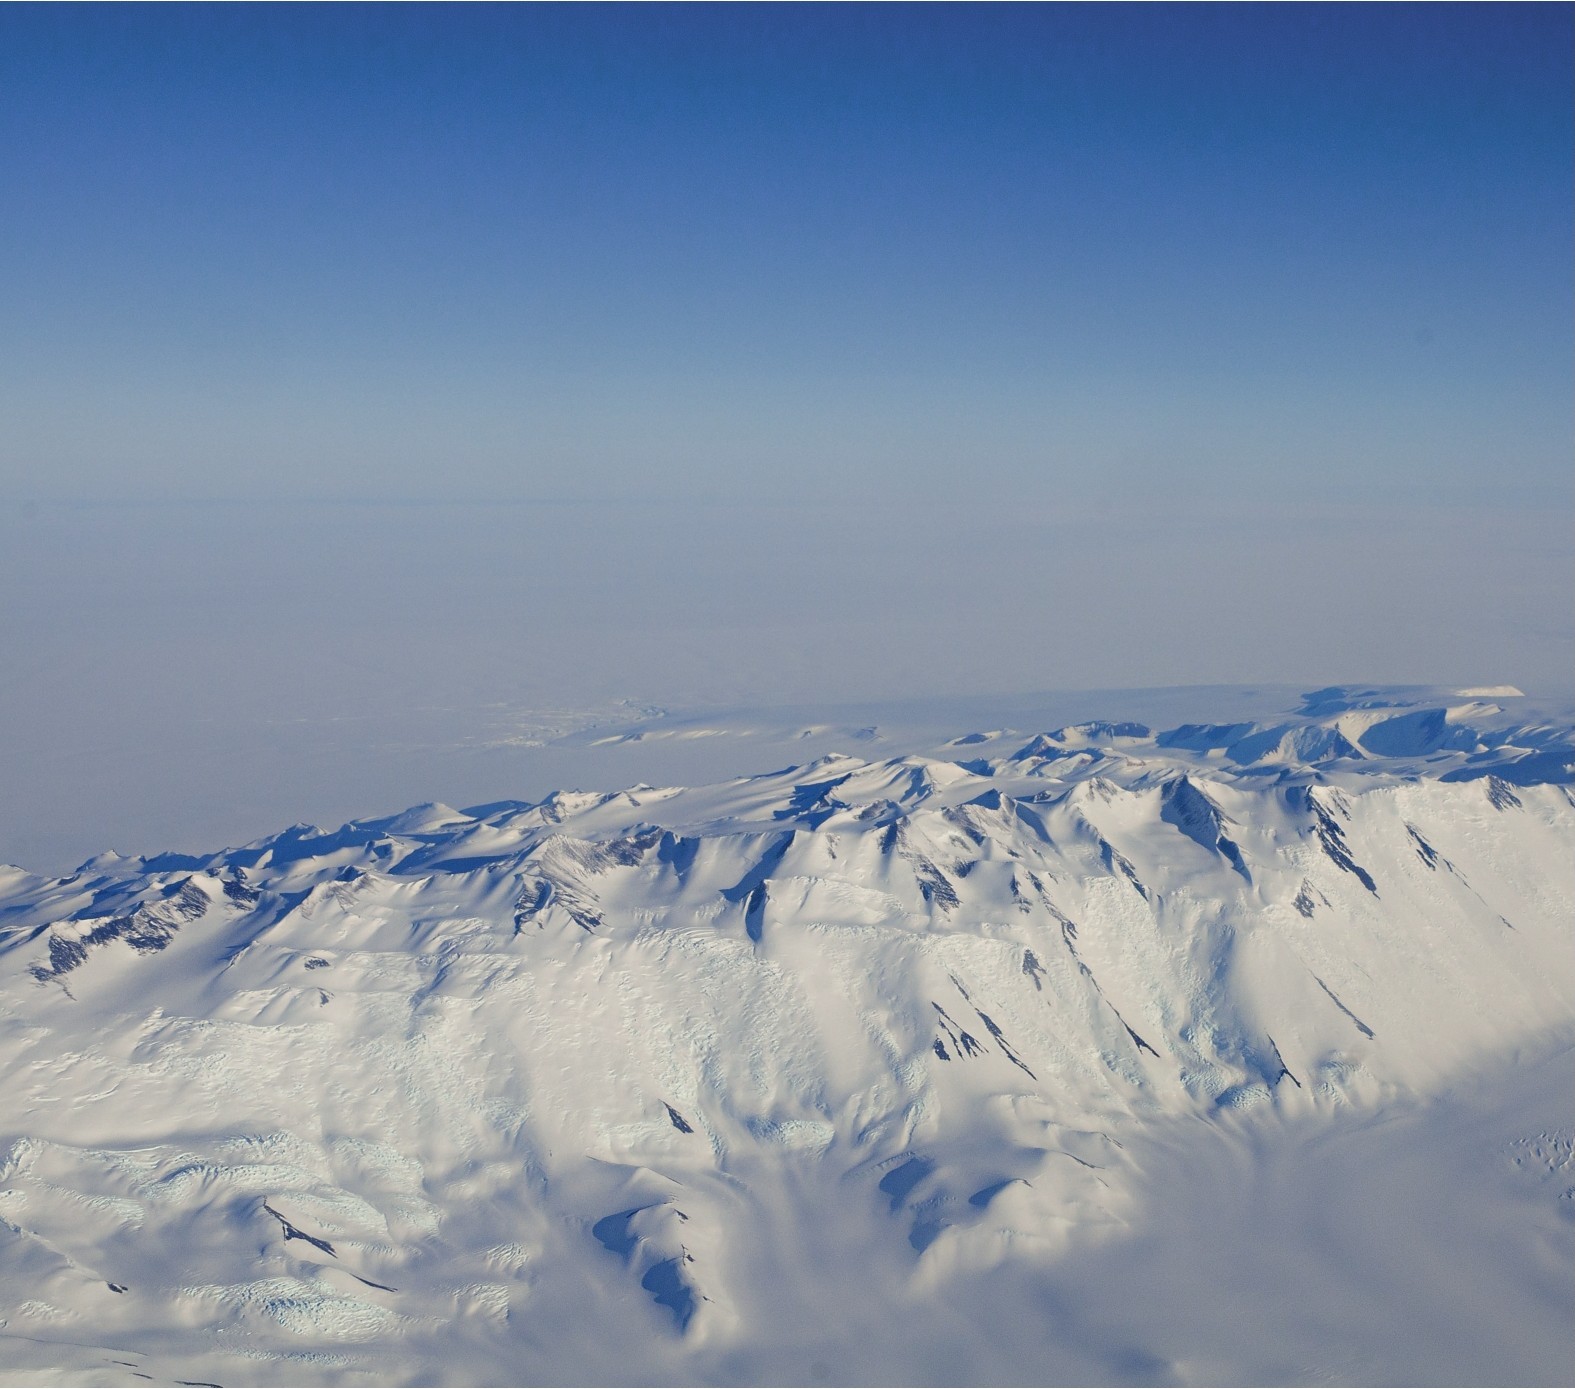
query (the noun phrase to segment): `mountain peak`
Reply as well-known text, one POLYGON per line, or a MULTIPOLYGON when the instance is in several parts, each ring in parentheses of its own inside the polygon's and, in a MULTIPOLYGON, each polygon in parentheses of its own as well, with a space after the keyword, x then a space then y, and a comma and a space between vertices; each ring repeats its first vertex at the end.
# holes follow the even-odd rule
POLYGON ((1120 1238, 1179 1133, 1265 1134, 1436 1097, 1496 1058, 1532 1052, 1575 1027, 1563 904, 1575 895, 1569 729, 1474 713, 1456 718, 1428 702, 1160 730, 1112 719, 1041 735, 1060 755, 837 757, 709 785, 556 794, 459 810, 435 803, 330 831, 305 826, 210 856, 96 857, 68 878, 0 877, 0 1058, 13 1098, 0 1279, 12 1306, 47 1305, 109 1346, 153 1328, 213 1374, 309 1352, 370 1372, 438 1336, 476 1378, 503 1378, 525 1336, 555 1337, 569 1305, 604 1308, 627 1363, 685 1365, 750 1344, 785 1306, 809 1306, 834 1259, 780 1253, 806 1237, 891 1268, 913 1297, 966 1296, 975 1273, 1011 1278, 1120 1238))

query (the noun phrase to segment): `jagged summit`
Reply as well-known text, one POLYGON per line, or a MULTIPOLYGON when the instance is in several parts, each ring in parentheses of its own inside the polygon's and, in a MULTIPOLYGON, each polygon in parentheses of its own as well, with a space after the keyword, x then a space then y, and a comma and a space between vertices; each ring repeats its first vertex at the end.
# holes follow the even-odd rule
MULTIPOLYGON (((1322 691, 1280 721, 1169 727, 1091 721, 1023 742, 1007 731, 947 741, 966 756, 833 757, 706 786, 571 792, 456 810, 436 803, 326 831, 306 825, 218 854, 93 858, 68 877, 0 879, 0 1069, 11 1097, 0 1180, 0 1281, 28 1328, 174 1347, 217 1334, 213 1375, 299 1353, 334 1356, 360 1374, 442 1346, 470 1366, 500 1366, 572 1304, 633 1364, 748 1345, 781 1305, 817 1305, 809 1268, 781 1273, 783 1229, 838 1228, 915 1298, 992 1270, 1035 1268, 1117 1236, 1143 1199, 1145 1136, 1173 1123, 1308 1122, 1438 1093, 1491 1058, 1536 1051, 1575 1027, 1575 983, 1567 969, 1575 814, 1568 728, 1322 691)), ((560 1374, 594 1377, 599 1353, 558 1349, 560 1374)))

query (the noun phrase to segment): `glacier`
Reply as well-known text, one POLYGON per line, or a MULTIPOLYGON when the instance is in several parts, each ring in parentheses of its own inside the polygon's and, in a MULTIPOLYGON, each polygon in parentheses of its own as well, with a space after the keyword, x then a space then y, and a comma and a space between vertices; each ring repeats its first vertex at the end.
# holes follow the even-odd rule
MULTIPOLYGON (((1278 715, 1156 727, 1127 718, 965 732, 902 749, 861 727, 832 750, 768 773, 451 808, 437 803, 328 830, 302 825, 223 852, 94 857, 60 878, 0 868, 0 1383, 342 1383, 1561 1383, 1575 1365, 1575 959, 1575 726, 1520 711, 1514 689, 1405 692, 1342 686, 1313 692, 1278 715)), ((616 736, 702 740, 709 730, 656 722, 616 736)))

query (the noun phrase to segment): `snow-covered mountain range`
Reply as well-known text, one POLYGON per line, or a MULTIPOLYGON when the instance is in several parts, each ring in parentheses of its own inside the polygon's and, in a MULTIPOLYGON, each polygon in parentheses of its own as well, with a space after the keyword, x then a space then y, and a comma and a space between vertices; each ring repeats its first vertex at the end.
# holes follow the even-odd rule
MULTIPOLYGON (((218 854, 95 857, 64 878, 0 874, 0 1375, 88 1382, 458 1382, 715 1380, 1168 1381, 1386 1374, 1378 1331, 1347 1326, 1348 1363, 1320 1321, 1316 1364, 1220 1318, 1212 1332, 1138 1291, 1113 1332, 1071 1288, 1126 1286, 1178 1171, 1263 1171, 1253 1154, 1356 1133, 1377 1144, 1453 1104, 1485 1106, 1495 1174, 1536 1246, 1497 1365, 1534 1381, 1567 1356, 1571 1124, 1555 1122, 1575 1034, 1573 729, 1516 716, 1513 690, 1465 691, 1439 702, 1330 688, 1276 719, 1153 729, 1130 721, 962 734, 932 755, 828 755, 781 771, 695 787, 639 787, 453 810, 437 804, 328 831, 302 826, 218 854)), ((1394 1374, 1430 1377, 1420 1326, 1456 1295, 1389 1316, 1394 1374)), ((1192 1183, 1193 1239, 1247 1241, 1192 1183)), ((1262 1307, 1260 1287, 1217 1289, 1220 1304, 1262 1307)), ((1459 1177, 1460 1200, 1498 1201, 1459 1177)))

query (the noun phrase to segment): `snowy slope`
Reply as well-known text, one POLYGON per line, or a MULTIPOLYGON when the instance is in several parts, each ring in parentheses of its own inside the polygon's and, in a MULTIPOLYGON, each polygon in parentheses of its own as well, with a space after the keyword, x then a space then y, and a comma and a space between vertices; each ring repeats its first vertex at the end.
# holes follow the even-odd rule
MULTIPOLYGON (((1515 1094, 1493 1181, 1533 1181, 1505 1228, 1551 1229, 1495 1369, 1556 1381, 1570 1349, 1556 1288, 1570 1270, 1568 1049, 1575 1036, 1575 815, 1568 725, 1517 721, 1484 693, 1437 705, 1330 689, 1278 719, 1154 729, 1130 721, 957 735, 947 756, 827 757, 702 788, 646 786, 455 810, 435 804, 327 832, 304 826, 212 856, 97 857, 60 880, 9 870, 0 882, 0 1373, 100 1383, 135 1375, 216 1382, 843 1379, 1213 1381, 1270 1376, 1429 1377, 1391 1318, 1384 1331, 1396 1361, 1312 1366, 1268 1359, 1227 1329, 1190 1361, 1158 1298, 1134 1307, 1119 1334, 1045 1316, 1047 1291, 1167 1228, 1156 1203, 1179 1172, 1274 1171, 1277 1155, 1381 1122, 1374 1152, 1429 1116, 1515 1094)), ((1210 1218, 1165 1245, 1173 1250, 1229 1224, 1210 1218)), ((1409 1153, 1450 1149, 1432 1129, 1409 1153)))

